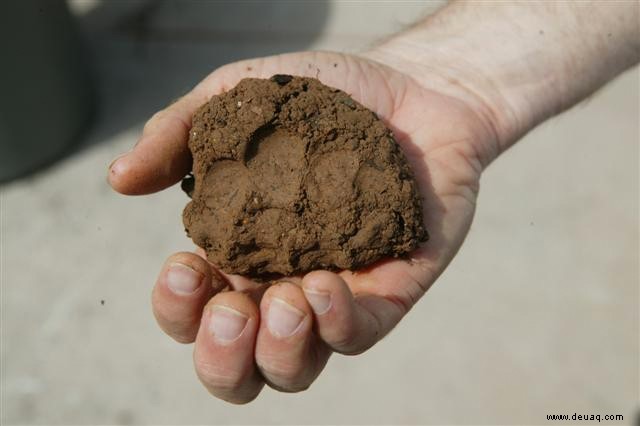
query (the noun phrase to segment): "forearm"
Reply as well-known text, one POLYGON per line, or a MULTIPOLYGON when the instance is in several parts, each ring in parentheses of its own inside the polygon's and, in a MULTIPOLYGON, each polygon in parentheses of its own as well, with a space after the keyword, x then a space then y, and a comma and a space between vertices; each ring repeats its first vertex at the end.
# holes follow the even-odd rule
POLYGON ((500 151, 504 150, 537 124, 579 102, 614 77, 638 62, 640 55, 639 3, 634 1, 564 2, 458 2, 450 4, 408 30, 384 42, 366 55, 410 74, 424 86, 460 98, 477 111, 495 131, 500 151))

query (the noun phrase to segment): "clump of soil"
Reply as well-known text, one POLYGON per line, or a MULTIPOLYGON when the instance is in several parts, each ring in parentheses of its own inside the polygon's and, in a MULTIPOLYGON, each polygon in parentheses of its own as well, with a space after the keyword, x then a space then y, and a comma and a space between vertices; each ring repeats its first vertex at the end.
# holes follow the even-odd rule
POLYGON ((205 250, 210 261, 226 272, 257 278, 266 276, 299 274, 316 269, 357 269, 386 256, 399 256, 411 251, 429 237, 423 223, 421 201, 412 173, 391 133, 375 114, 353 100, 345 92, 323 85, 317 79, 277 75, 269 79, 245 79, 228 92, 213 97, 197 111, 193 118, 188 145, 193 155, 193 175, 183 180, 183 187, 193 198, 182 213, 186 231, 196 244, 205 250))

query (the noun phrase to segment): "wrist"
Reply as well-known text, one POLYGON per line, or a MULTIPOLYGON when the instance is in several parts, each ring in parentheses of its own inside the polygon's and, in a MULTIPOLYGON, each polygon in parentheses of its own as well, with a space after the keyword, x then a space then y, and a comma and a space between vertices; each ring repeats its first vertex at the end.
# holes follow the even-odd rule
POLYGON ((408 30, 380 44, 364 55, 410 76, 425 88, 457 98, 470 107, 495 133, 500 153, 538 124, 580 101, 611 79, 637 62, 640 56, 640 35, 636 20, 639 5, 634 2, 613 2, 607 5, 597 2, 588 2, 583 4, 534 2, 520 3, 473 3, 455 2, 408 30))

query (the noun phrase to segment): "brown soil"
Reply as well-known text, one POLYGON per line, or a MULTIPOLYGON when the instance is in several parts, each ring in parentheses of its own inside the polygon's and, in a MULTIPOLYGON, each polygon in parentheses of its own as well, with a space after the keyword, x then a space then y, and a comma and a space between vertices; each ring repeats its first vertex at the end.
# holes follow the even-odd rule
POLYGON ((232 90, 212 98, 194 114, 188 145, 193 155, 193 175, 182 183, 193 199, 184 210, 183 219, 188 234, 197 245, 205 249, 209 260, 226 272, 258 278, 271 275, 291 275, 318 269, 357 269, 386 256, 398 256, 411 251, 429 237, 423 223, 421 201, 412 173, 391 133, 374 114, 341 91, 324 85, 315 79, 278 75, 268 79, 244 79, 232 90))

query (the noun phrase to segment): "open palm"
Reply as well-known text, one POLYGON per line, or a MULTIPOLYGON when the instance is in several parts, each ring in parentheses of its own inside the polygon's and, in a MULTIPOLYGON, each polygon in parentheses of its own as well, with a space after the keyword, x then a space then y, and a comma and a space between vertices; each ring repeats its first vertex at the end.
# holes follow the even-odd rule
POLYGON ((368 349, 390 331, 429 288, 454 256, 468 231, 473 216, 480 176, 495 138, 478 114, 462 101, 423 87, 409 76, 377 62, 362 57, 322 52, 304 52, 237 62, 216 70, 184 97, 149 120, 139 142, 133 150, 113 162, 109 171, 109 179, 114 189, 124 194, 145 194, 163 189, 179 181, 191 169, 191 158, 186 144, 192 113, 212 96, 232 88, 242 78, 287 74, 316 77, 327 85, 341 89, 372 110, 390 127, 414 171, 423 199, 425 225, 431 236, 429 241, 412 253, 409 260, 387 259, 358 272, 314 271, 302 277, 291 277, 268 287, 242 277, 224 274, 208 263, 200 254, 178 253, 170 257, 163 267, 153 292, 154 313, 162 329, 178 341, 185 343, 195 342, 194 361, 198 376, 211 393, 230 402, 245 403, 255 398, 265 384, 282 391, 299 391, 307 388, 322 370, 331 353, 356 354, 368 349))

